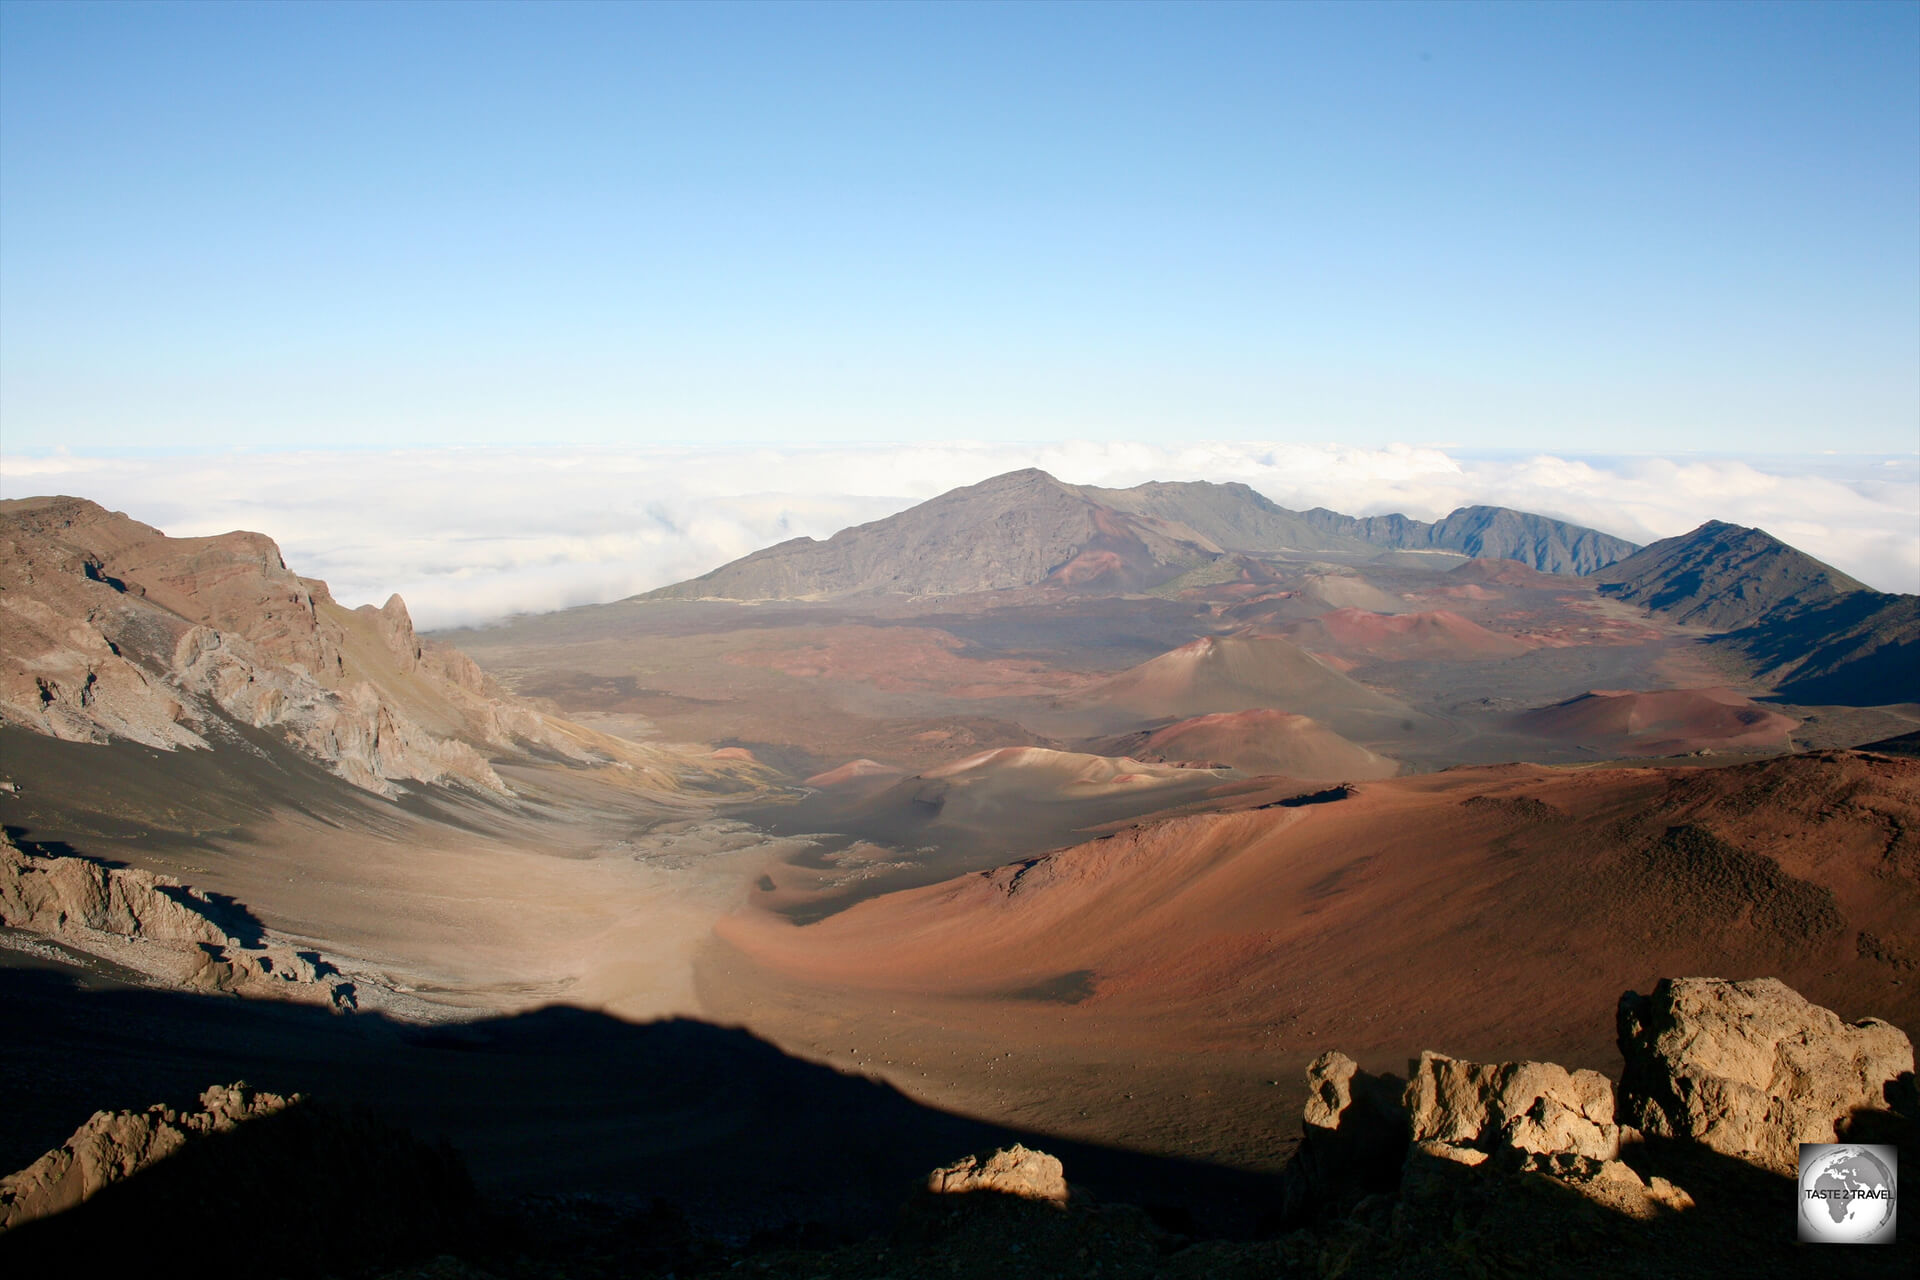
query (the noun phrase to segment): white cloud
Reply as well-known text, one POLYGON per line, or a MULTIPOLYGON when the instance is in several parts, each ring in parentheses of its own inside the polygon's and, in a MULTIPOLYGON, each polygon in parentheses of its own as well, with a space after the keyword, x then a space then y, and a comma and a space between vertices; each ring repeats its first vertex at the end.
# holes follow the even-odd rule
POLYGON ((275 538, 295 571, 327 580, 344 604, 378 603, 397 590, 424 627, 447 626, 622 597, 686 578, 772 543, 876 519, 939 493, 1017 467, 1039 466, 1067 481, 1118 487, 1154 480, 1243 481, 1288 508, 1324 506, 1358 515, 1398 511, 1429 520, 1471 503, 1511 506, 1571 520, 1642 542, 1684 532, 1710 517, 1760 527, 1883 590, 1920 591, 1920 470, 1909 457, 1771 459, 1751 462, 1720 458, 1476 456, 1451 448, 1196 442, 1172 446, 1084 441, 1028 445, 988 443, 790 448, 460 449, 129 457, 0 457, 0 492, 10 497, 61 491, 87 497, 179 536, 254 528, 275 538))

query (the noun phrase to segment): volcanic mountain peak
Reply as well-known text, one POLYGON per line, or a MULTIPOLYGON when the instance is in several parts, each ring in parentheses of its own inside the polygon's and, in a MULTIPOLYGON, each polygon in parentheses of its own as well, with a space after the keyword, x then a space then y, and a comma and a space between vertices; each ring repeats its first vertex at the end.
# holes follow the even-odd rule
MULTIPOLYGON (((1495 633, 1452 611, 1439 610, 1391 615, 1354 608, 1344 608, 1286 627, 1285 635, 1312 651, 1385 660, 1427 659, 1486 660, 1517 656, 1534 647, 1514 637, 1495 633)), ((1516 570, 1531 572, 1516 564, 1516 570)))
POLYGON ((1032 467, 958 488, 879 521, 843 530, 824 541, 801 537, 761 550, 695 579, 658 589, 642 599, 829 599, 863 594, 948 595, 1042 585, 1120 593, 1150 590, 1232 553, 1297 557, 1302 552, 1334 552, 1356 557, 1378 555, 1380 548, 1442 549, 1472 556, 1508 556, 1549 571, 1585 572, 1632 552, 1632 544, 1561 522, 1503 508, 1464 508, 1435 526, 1397 516, 1358 521, 1326 511, 1299 513, 1283 509, 1242 483, 1153 482, 1122 490, 1068 484, 1032 467))
POLYGON ((1564 738, 1620 755, 1660 756, 1719 749, 1791 750, 1791 734, 1800 721, 1758 704, 1728 688, 1718 687, 1651 691, 1597 689, 1558 704, 1525 712, 1515 718, 1516 728, 1547 738, 1564 738))
POLYGON ((1656 542, 1624 560, 1593 573, 1603 592, 1665 614, 1680 623, 1724 630, 1748 626, 1812 606, 1823 605, 1849 593, 1869 590, 1862 583, 1757 529, 1710 520, 1686 534, 1656 542))
POLYGON ((1307 782, 1331 782, 1390 777, 1399 771, 1398 763, 1353 744, 1307 716, 1270 708, 1211 713, 1112 739, 1100 745, 1102 751, 1150 761, 1175 761, 1199 765, 1224 764, 1250 774, 1285 776, 1307 782))
POLYGON ((654 591, 648 598, 786 599, 829 598, 868 593, 947 595, 1034 585, 1050 580, 1059 585, 1127 591, 1153 586, 1220 554, 1220 549, 1184 530, 1163 529, 1160 521, 1123 515, 1035 468, 1002 475, 946 493, 885 519, 840 531, 824 542, 803 537, 762 550, 690 581, 654 591))
POLYGON ((1308 715, 1330 726, 1337 735, 1362 741, 1377 741, 1393 736, 1400 725, 1411 725, 1413 713, 1405 704, 1362 685, 1286 638, 1241 632, 1226 636, 1205 636, 1078 692, 1064 702, 1069 705, 1126 712, 1137 717, 1180 720, 1216 713, 1268 708, 1308 715))

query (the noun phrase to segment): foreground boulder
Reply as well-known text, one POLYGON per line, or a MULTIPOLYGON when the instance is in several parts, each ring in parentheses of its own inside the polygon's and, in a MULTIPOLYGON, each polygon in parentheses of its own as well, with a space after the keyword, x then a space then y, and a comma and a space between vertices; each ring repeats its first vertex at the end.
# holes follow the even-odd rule
POLYGON ((926 1182, 927 1191, 938 1196, 986 1192, 1026 1199, 1066 1204, 1070 1194, 1062 1163, 1057 1157, 1016 1144, 1009 1148, 999 1149, 986 1156, 969 1155, 954 1163, 931 1171, 926 1182))
POLYGON ((1619 1045, 1624 1059, 1622 1119, 1651 1135, 1688 1140, 1779 1173, 1797 1172, 1799 1143, 1833 1143, 1859 1112, 1886 1112, 1890 1106, 1889 1089, 1911 1088, 1914 1057, 1911 1041, 1898 1028, 1873 1017, 1849 1025, 1829 1010, 1812 1004, 1776 978, 1732 982, 1714 978, 1662 979, 1647 996, 1629 992, 1620 1001, 1617 1018, 1619 1045))
POLYGON ((1619 1154, 1620 1132, 1614 1121, 1613 1083, 1596 1071, 1570 1071, 1556 1064, 1537 1062, 1475 1064, 1427 1051, 1411 1065, 1404 1100, 1414 1142, 1431 1141, 1488 1152, 1504 1147, 1536 1155, 1564 1153, 1602 1162, 1619 1154))
POLYGON ((1341 1053, 1325 1053, 1308 1068, 1303 1141, 1283 1180, 1281 1216, 1286 1225, 1354 1230, 1409 1245, 1485 1230, 1504 1239, 1540 1213, 1561 1221, 1571 1205, 1639 1222, 1663 1222, 1696 1207, 1694 1195, 1668 1175, 1705 1179, 1709 1191, 1740 1184, 1739 1196, 1761 1202, 1774 1175, 1797 1172, 1799 1143, 1891 1140, 1914 1116, 1913 1051, 1906 1034, 1877 1018, 1848 1024, 1775 980, 1663 979, 1650 995, 1625 994, 1617 1022, 1627 1072, 1619 1089, 1601 1073, 1540 1062, 1473 1063, 1429 1051, 1410 1063, 1404 1091, 1392 1092, 1341 1053), (1676 1140, 1656 1147, 1643 1142, 1648 1135, 1676 1140))

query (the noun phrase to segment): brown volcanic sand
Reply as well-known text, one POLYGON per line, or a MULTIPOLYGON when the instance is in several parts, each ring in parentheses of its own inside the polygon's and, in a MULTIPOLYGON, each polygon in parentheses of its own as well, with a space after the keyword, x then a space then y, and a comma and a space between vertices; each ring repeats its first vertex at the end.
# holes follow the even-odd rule
POLYGON ((711 795, 669 796, 650 790, 638 772, 503 763, 499 769, 522 798, 508 804, 437 789, 396 804, 370 795, 302 759, 241 750, 160 752, 136 745, 71 743, 0 728, 0 761, 15 793, 0 793, 0 816, 31 840, 69 845, 87 856, 119 860, 234 899, 252 917, 352 969, 372 971, 406 992, 455 1009, 512 1011, 559 999, 633 1018, 697 1012, 689 961, 716 917, 741 903, 761 865, 796 854, 802 846, 723 817, 711 795))
POLYGON ((1644 692, 1597 690, 1566 702, 1524 713, 1514 719, 1514 728, 1531 735, 1582 745, 1611 754, 1675 755, 1707 748, 1791 749, 1791 734, 1799 721, 1763 707, 1725 687, 1644 692))
POLYGON ((1350 742, 1308 717, 1268 708, 1193 717, 1159 729, 1128 735, 1099 744, 1100 753, 1196 763, 1217 762, 1255 775, 1274 774, 1314 782, 1378 779, 1396 775, 1399 764, 1350 742))
POLYGON ((1516 764, 1366 784, 1345 799, 1159 821, 1019 864, 870 900, 806 927, 751 909, 721 921, 721 945, 703 955, 700 993, 717 1016, 738 1017, 793 1049, 865 1066, 925 1098, 1082 1136, 1257 1164, 1277 1160, 1294 1126, 1302 1068, 1319 1051, 1338 1046, 1371 1069, 1400 1071, 1424 1047, 1474 1059, 1541 1058, 1618 1073, 1612 1018, 1618 995, 1669 975, 1777 976, 1847 1018, 1880 1015, 1910 1030, 1920 1027, 1920 989, 1911 981, 1913 921, 1920 918, 1920 762, 1841 752, 1710 769, 1557 770, 1516 764))
POLYGON ((1509 586, 1534 588, 1589 589, 1583 579, 1572 575, 1547 574, 1517 560, 1483 557, 1468 560, 1448 570, 1446 575, 1450 581, 1465 583, 1496 583, 1509 586))

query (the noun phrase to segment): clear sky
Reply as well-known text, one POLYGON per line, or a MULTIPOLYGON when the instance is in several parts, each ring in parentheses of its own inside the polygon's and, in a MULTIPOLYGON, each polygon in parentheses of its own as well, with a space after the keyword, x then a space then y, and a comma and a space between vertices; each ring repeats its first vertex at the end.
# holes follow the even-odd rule
POLYGON ((49 4, 0 2, 0 446, 11 452, 571 442, 639 446, 764 441, 1235 439, 1447 442, 1486 448, 1911 452, 1920 447, 1920 4, 876 5, 49 4))

